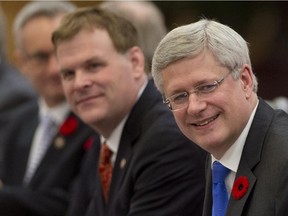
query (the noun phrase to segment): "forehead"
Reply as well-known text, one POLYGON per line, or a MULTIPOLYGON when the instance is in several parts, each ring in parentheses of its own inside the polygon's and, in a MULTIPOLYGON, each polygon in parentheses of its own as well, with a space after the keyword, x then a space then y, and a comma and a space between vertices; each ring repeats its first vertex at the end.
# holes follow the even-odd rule
POLYGON ((99 28, 96 28, 92 29, 83 29, 70 39, 68 39, 64 41, 59 42, 58 46, 57 47, 57 53, 60 54, 65 53, 65 51, 71 51, 75 49, 87 50, 95 50, 107 48, 114 48, 114 46, 109 34, 105 29, 99 28))
POLYGON ((194 87, 201 84, 218 78, 219 75, 222 75, 222 71, 227 69, 220 64, 220 63, 214 56, 210 51, 205 51, 194 57, 188 57, 184 58, 172 63, 167 67, 161 71, 163 79, 163 86, 164 92, 177 91, 181 88, 184 90, 194 87))
POLYGON ((43 47, 48 46, 46 45, 52 46, 51 37, 53 31, 60 25, 61 19, 63 15, 58 15, 54 17, 40 16, 38 16, 31 19, 22 27, 21 31, 21 35, 22 41, 24 46, 29 49, 31 46, 34 47, 43 47))
POLYGON ((87 29, 82 30, 78 33, 71 39, 60 42, 57 47, 56 53, 59 60, 62 64, 73 64, 76 58, 79 61, 86 61, 87 59, 92 57, 102 59, 108 59, 112 57, 117 52, 107 31, 103 29, 96 28, 92 30, 91 29, 87 30, 87 29))

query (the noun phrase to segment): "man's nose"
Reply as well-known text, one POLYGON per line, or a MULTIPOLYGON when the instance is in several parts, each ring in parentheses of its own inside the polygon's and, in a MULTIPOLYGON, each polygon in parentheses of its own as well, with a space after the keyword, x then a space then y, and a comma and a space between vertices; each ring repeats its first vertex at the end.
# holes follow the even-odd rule
POLYGON ((92 82, 88 75, 81 70, 79 70, 75 72, 75 87, 77 88, 81 88, 79 89, 90 87, 92 84, 92 82))
POLYGON ((207 105, 205 101, 200 98, 196 93, 191 93, 188 98, 187 113, 190 114, 196 114, 200 112, 205 109, 207 105))

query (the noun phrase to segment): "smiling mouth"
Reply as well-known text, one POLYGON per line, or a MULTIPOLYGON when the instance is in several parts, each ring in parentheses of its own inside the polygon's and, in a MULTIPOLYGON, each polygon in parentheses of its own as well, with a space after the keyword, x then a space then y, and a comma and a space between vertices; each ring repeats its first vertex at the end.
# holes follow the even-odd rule
POLYGON ((218 118, 219 114, 215 116, 202 122, 192 124, 195 126, 204 126, 208 124, 218 118))
POLYGON ((90 96, 92 97, 83 98, 77 101, 76 103, 77 105, 87 102, 96 98, 98 97, 96 96, 90 96))

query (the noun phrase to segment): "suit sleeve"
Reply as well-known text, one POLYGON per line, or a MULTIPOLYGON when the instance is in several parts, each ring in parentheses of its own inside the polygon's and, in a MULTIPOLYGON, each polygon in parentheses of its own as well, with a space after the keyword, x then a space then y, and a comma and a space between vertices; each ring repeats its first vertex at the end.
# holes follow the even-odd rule
POLYGON ((284 167, 283 172, 280 172, 284 175, 281 177, 281 181, 278 188, 278 192, 276 196, 275 205, 276 203, 275 211, 276 211, 275 215, 279 216, 288 214, 287 213, 288 193, 288 183, 287 185, 288 180, 288 176, 286 175, 288 167, 288 163, 286 161, 286 165, 284 167))
POLYGON ((68 195, 63 191, 55 189, 49 190, 38 191, 34 191, 30 188, 20 187, 14 187, 4 186, 0 191, 0 209, 1 215, 10 216, 61 216, 67 207, 68 203, 68 195))

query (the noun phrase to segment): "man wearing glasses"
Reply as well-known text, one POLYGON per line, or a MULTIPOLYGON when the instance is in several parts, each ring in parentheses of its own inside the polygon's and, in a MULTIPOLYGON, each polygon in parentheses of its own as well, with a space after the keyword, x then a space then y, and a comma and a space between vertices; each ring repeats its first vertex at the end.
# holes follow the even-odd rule
POLYGON ((163 96, 164 100, 172 112, 181 131, 189 138, 211 154, 206 165, 206 189, 203 216, 220 216, 259 215, 263 216, 286 215, 288 196, 287 174, 288 158, 288 115, 282 111, 275 111, 266 103, 262 99, 257 97, 257 79, 253 73, 246 41, 237 33, 229 27, 214 21, 203 19, 197 22, 174 29, 163 38, 155 52, 152 65, 152 74, 156 84, 163 96))
POLYGON ((47 2, 31 1, 22 8, 17 15, 14 22, 14 32, 17 58, 21 72, 28 78, 38 95, 36 99, 19 107, 13 117, 13 121, 6 134, 3 162, 3 167, 0 171, 0 210, 0 215, 11 216, 25 215, 34 216, 64 216, 70 200, 71 189, 80 171, 80 165, 86 152, 90 139, 95 133, 74 114, 67 103, 64 94, 59 73, 60 69, 53 51, 53 45, 51 41, 51 34, 59 25, 64 14, 74 11, 76 8, 72 3, 52 1, 47 2))

